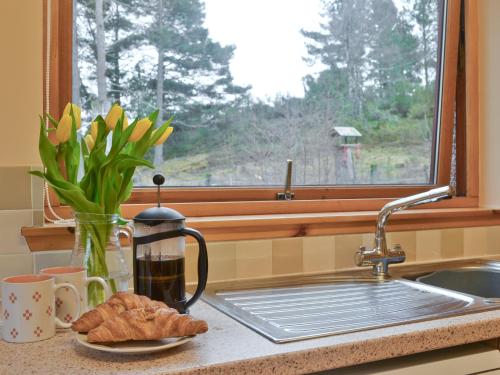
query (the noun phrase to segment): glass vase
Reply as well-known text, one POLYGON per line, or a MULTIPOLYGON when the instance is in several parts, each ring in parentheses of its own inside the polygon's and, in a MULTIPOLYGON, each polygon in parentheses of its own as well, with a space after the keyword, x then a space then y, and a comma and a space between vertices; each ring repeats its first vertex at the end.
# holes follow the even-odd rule
MULTIPOLYGON (((71 259, 71 265, 84 267, 87 271, 88 277, 97 276, 105 279, 109 286, 112 293, 128 290, 128 283, 131 276, 120 244, 119 235, 123 232, 131 240, 131 228, 119 225, 119 215, 115 214, 105 214, 83 213, 76 212, 75 215, 75 243, 71 259)), ((90 283, 88 286, 88 303, 90 309, 106 300, 106 295, 103 287, 97 283, 90 283)))

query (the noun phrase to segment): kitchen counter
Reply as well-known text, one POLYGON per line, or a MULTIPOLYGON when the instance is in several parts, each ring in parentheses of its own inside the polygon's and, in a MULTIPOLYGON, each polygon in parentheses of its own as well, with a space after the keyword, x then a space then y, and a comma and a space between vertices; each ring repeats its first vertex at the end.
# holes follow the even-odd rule
POLYGON ((54 338, 42 342, 23 344, 11 344, 0 341, 0 374, 92 374, 249 374, 297 374, 314 372, 437 349, 500 337, 500 310, 417 323, 283 344, 275 344, 201 301, 191 309, 193 316, 206 319, 210 327, 208 332, 177 348, 154 354, 129 356, 98 352, 81 346, 75 340, 74 333, 61 329, 54 338))

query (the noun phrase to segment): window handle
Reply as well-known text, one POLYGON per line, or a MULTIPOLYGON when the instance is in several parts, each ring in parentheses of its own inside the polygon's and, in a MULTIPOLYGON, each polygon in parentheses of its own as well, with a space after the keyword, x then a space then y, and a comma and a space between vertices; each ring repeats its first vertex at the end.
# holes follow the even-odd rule
POLYGON ((287 169, 285 183, 284 192, 278 192, 276 195, 276 199, 279 200, 291 200, 294 198, 294 194, 291 190, 292 180, 292 173, 293 161, 291 160, 287 160, 287 169))

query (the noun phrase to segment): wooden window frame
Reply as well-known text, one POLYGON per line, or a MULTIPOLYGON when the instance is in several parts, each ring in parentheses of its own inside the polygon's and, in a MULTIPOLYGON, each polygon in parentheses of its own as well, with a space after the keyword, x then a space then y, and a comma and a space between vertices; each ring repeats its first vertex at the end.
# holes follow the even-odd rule
MULTIPOLYGON (((333 212, 376 211, 392 199, 424 191, 434 187, 448 184, 450 179, 452 152, 452 137, 456 110, 457 122, 456 141, 457 189, 459 197, 432 205, 433 208, 478 208, 479 163, 478 158, 478 123, 477 0, 465 0, 462 12, 465 23, 465 64, 459 66, 459 48, 461 0, 449 0, 444 2, 447 15, 445 42, 441 92, 441 119, 438 154, 433 156, 437 161, 436 185, 318 186, 294 187, 295 199, 291 201, 275 201, 275 194, 283 189, 279 187, 246 188, 242 187, 162 188, 160 201, 190 217, 245 215, 320 213, 333 212)), ((50 112, 55 118, 59 117, 65 104, 70 100, 72 75, 71 67, 72 21, 72 0, 52 1, 51 18, 50 112)), ((156 200, 155 188, 135 188, 128 203, 123 206, 123 215, 130 218, 156 200)), ((49 197, 56 214, 66 218, 72 215, 70 207, 60 205, 55 195, 51 191, 49 197)), ((45 0, 44 17, 47 18, 47 2, 45 0)), ((44 45, 48 34, 44 28, 44 45)))

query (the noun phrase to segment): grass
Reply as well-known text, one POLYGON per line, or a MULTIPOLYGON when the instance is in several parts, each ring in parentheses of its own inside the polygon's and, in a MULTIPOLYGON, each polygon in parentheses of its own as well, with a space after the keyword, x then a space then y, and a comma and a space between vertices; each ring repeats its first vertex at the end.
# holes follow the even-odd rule
MULTIPOLYGON (((155 171, 144 169, 138 169, 135 178, 135 185, 140 186, 152 186, 152 176, 159 171, 166 176, 166 186, 217 186, 272 185, 280 185, 284 182, 285 166, 285 161, 280 158, 276 160, 270 158, 257 162, 249 160, 238 160, 238 154, 231 157, 217 149, 210 153, 204 152, 184 157, 180 157, 167 160, 155 171)), ((359 184, 407 184, 424 183, 428 180, 430 160, 430 147, 428 143, 403 145, 399 144, 373 145, 362 145, 358 159, 353 155, 356 178, 350 183, 359 184)), ((335 165, 332 152, 329 165, 325 166, 324 160, 312 159, 305 161, 295 157, 294 163, 295 185, 299 180, 299 174, 303 182, 305 177, 306 184, 315 184, 322 183, 335 184, 335 165)))

